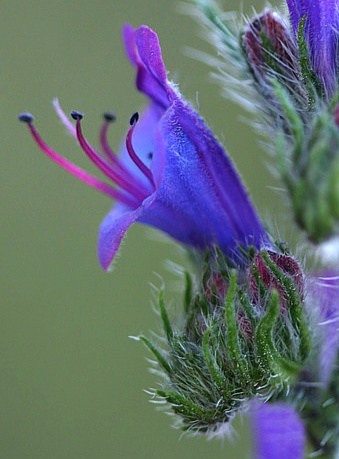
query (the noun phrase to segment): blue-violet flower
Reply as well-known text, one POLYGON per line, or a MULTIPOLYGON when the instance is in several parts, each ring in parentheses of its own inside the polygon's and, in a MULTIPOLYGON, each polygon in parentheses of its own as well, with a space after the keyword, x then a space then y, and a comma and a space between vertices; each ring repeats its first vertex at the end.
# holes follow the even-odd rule
POLYGON ((55 108, 64 124, 75 137, 88 157, 109 180, 114 186, 101 181, 67 161, 45 144, 32 123, 33 117, 28 114, 21 115, 20 120, 27 122, 33 136, 42 150, 57 163, 86 183, 115 199, 116 203, 101 224, 98 249, 99 259, 104 269, 108 268, 116 253, 127 229, 135 222, 147 224, 159 229, 188 246, 203 250, 215 244, 232 260, 240 257, 236 247, 253 245, 258 248, 269 244, 267 235, 253 207, 234 167, 222 147, 197 113, 182 97, 173 83, 168 81, 157 34, 145 25, 135 29, 126 24, 123 35, 126 49, 129 58, 137 70, 136 87, 149 98, 149 105, 138 120, 138 114, 132 115, 130 128, 120 155, 116 155, 109 147, 106 134, 112 115, 106 114, 100 137, 103 155, 94 149, 84 137, 81 125, 82 113, 72 111, 72 116, 76 121, 76 128, 71 124, 56 101, 55 108))

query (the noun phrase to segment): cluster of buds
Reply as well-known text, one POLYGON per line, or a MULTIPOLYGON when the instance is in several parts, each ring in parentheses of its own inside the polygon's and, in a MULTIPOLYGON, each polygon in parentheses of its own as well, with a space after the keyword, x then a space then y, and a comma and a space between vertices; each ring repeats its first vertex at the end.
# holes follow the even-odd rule
POLYGON ((162 351, 145 336, 139 337, 154 354, 164 376, 163 387, 154 394, 161 400, 165 400, 180 419, 180 425, 184 430, 214 433, 225 423, 232 419, 238 411, 246 408, 252 399, 268 400, 286 392, 292 382, 296 379, 310 352, 311 340, 303 303, 304 295, 304 279, 300 266, 290 255, 267 249, 256 251, 250 248, 247 252, 248 264, 244 267, 232 268, 229 262, 219 250, 210 251, 206 256, 200 282, 194 287, 192 281, 187 283, 184 308, 185 323, 177 329, 171 323, 161 294, 159 304, 168 347, 162 351))
POLYGON ((242 33, 242 47, 249 70, 253 77, 255 82, 256 89, 266 102, 267 109, 265 109, 273 118, 274 124, 279 110, 279 102, 275 94, 275 89, 273 81, 277 80, 300 107, 307 105, 308 101, 306 88, 301 84, 302 78, 302 69, 298 57, 299 57, 297 45, 291 32, 285 21, 277 14, 267 9, 262 13, 249 22, 242 33), (267 99, 271 103, 267 107, 267 99))
POLYGON ((287 190, 295 221, 313 243, 321 243, 338 234, 339 224, 339 177, 338 78, 338 43, 339 11, 336 1, 321 2, 287 0, 290 17, 280 12, 266 9, 245 23, 234 24, 234 19, 224 15, 212 0, 195 0, 209 29, 221 57, 215 64, 223 72, 219 79, 228 97, 232 97, 255 115, 255 125, 268 141, 271 151, 275 154, 278 173, 287 190))
MULTIPOLYGON (((339 145, 337 81, 331 77, 334 71, 324 75, 321 71, 317 71, 316 62, 320 57, 311 42, 310 31, 310 16, 305 15, 296 23, 293 31, 288 22, 275 13, 267 10, 249 22, 242 35, 244 56, 258 92, 262 97, 263 112, 270 115, 272 125, 280 131, 275 146, 280 165, 279 172, 289 194, 296 221, 312 242, 320 243, 337 234, 339 225, 339 161, 338 157, 339 145)), ((336 55, 333 51, 333 62, 333 68, 337 68, 336 55)))
POLYGON ((286 122, 290 126, 292 135, 289 140, 281 136, 277 145, 277 150, 280 161, 280 172, 290 196, 296 222, 305 230, 310 240, 316 243, 320 243, 337 234, 339 227, 339 144, 338 105, 325 107, 314 115, 311 123, 306 128, 292 105, 283 93, 279 93, 286 107, 285 116, 286 122), (289 145, 292 137, 293 143, 289 145))

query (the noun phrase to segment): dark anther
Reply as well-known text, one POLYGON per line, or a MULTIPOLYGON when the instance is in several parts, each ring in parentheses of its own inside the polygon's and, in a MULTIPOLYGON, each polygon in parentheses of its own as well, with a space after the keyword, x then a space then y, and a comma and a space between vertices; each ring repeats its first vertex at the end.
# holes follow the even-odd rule
POLYGON ((78 111, 75 110, 71 112, 71 116, 74 120, 78 121, 82 119, 83 117, 83 113, 82 113, 78 111))
POLYGON ((139 118, 139 114, 140 113, 136 112, 131 116, 130 121, 130 125, 132 126, 137 123, 137 122, 139 118))
POLYGON ((103 117, 106 121, 111 122, 115 121, 116 119, 116 115, 114 113, 110 112, 105 112, 104 114, 103 112, 103 117))
POLYGON ((150 161, 153 157, 153 152, 149 152, 147 156, 147 157, 150 161))
POLYGON ((22 113, 18 115, 18 119, 21 123, 22 122, 29 124, 33 122, 34 118, 30 113, 22 113))

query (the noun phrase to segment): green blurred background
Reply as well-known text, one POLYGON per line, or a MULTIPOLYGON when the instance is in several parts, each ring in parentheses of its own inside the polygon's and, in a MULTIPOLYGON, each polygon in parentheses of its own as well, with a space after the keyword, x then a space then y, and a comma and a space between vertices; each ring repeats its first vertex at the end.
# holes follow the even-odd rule
MULTIPOLYGON (((6 459, 105 458, 245 458, 251 455, 245 419, 235 422, 242 441, 207 442, 205 438, 180 438, 180 433, 170 427, 172 419, 156 411, 143 390, 155 385, 155 379, 148 371, 147 350, 127 336, 159 329, 158 319, 152 310, 150 281, 160 286, 159 273, 167 284, 167 299, 177 292, 177 280, 166 268, 165 259, 183 263, 180 253, 170 241, 158 241, 153 232, 138 225, 131 229, 113 273, 102 272, 96 257, 97 226, 111 205, 109 199, 90 189, 60 169, 41 154, 31 140, 25 127, 16 121, 18 112, 31 111, 36 117, 36 125, 50 145, 79 164, 90 168, 72 139, 66 135, 51 107, 51 101, 56 95, 67 112, 77 108, 85 112, 84 128, 89 139, 96 143, 102 112, 109 109, 118 113, 118 120, 110 132, 112 143, 117 147, 126 129, 129 116, 146 102, 134 87, 134 72, 124 55, 120 37, 121 24, 128 22, 135 26, 145 23, 158 31, 167 68, 179 83, 181 90, 189 100, 199 101, 200 111, 233 156, 260 210, 267 216, 277 203, 277 197, 268 187, 275 184, 262 162, 267 159, 257 145, 255 133, 238 119, 243 113, 230 102, 220 98, 218 87, 208 78, 209 68, 185 56, 185 46, 208 50, 208 46, 198 38, 199 28, 190 17, 179 14, 176 2, 164 0, 114 1, 110 0, 2 1, 0 22, 1 40, 1 211, 1 380, 0 457, 6 459)), ((251 3, 259 12, 265 3, 244 0, 243 12, 251 14, 251 3)), ((239 9, 239 3, 231 0, 223 3, 228 10, 239 9)))

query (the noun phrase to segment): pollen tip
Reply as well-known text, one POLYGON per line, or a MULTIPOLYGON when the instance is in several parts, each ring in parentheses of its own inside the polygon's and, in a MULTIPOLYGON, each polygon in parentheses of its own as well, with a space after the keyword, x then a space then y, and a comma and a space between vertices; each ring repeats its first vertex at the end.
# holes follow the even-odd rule
POLYGON ((24 123, 31 124, 33 122, 34 118, 32 114, 28 113, 22 113, 18 115, 18 119, 19 121, 24 123))
POLYGON ((110 112, 104 112, 103 115, 104 120, 108 122, 114 122, 116 119, 116 115, 114 113, 110 112))
POLYGON ((136 112, 131 116, 130 121, 130 125, 132 126, 137 123, 137 122, 139 118, 139 114, 140 113, 136 112))
POLYGON ((74 120, 79 121, 83 118, 84 114, 79 111, 73 110, 70 115, 71 115, 71 116, 74 120))

